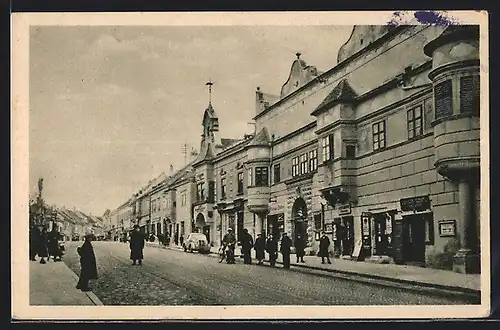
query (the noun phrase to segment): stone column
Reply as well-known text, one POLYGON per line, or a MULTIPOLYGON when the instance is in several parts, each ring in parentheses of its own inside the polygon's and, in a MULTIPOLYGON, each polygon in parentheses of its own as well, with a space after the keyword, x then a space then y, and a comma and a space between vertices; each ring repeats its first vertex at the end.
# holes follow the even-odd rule
POLYGON ((263 216, 263 214, 256 214, 254 213, 255 226, 254 231, 255 229, 255 237, 260 233, 262 232, 263 216))
POLYGON ((460 221, 458 233, 460 240, 460 249, 454 257, 453 271, 467 274, 472 273, 480 273, 480 258, 475 248, 474 235, 475 224, 473 206, 474 197, 472 184, 467 179, 462 179, 458 182, 459 192, 459 207, 460 221))

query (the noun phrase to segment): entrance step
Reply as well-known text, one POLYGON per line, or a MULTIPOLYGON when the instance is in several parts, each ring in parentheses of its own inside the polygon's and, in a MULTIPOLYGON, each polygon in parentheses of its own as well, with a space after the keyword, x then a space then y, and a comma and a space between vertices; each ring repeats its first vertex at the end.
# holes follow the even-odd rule
POLYGON ((393 258, 388 256, 372 256, 367 258, 363 261, 370 263, 381 264, 390 264, 394 263, 393 258))

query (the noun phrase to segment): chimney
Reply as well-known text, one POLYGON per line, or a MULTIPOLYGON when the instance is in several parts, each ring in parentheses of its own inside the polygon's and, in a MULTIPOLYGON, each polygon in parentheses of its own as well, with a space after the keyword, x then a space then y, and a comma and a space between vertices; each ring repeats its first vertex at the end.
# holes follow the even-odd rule
POLYGON ((256 116, 264 110, 264 100, 263 93, 260 89, 260 87, 257 87, 256 94, 256 116))

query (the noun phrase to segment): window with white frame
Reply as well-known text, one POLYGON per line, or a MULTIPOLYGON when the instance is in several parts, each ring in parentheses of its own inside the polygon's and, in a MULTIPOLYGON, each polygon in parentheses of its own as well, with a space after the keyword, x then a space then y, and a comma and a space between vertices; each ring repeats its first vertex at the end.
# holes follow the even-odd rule
POLYGON ((373 135, 373 151, 378 150, 386 147, 386 128, 385 121, 383 120, 372 125, 373 135))
POLYGON ((423 119, 422 114, 422 108, 423 107, 419 106, 414 108, 407 111, 407 123, 408 135, 408 139, 410 139, 414 138, 423 134, 423 127, 422 123, 423 119))
POLYGON ((307 153, 300 155, 299 160, 300 158, 300 175, 304 175, 304 174, 308 173, 308 164, 307 153))
POLYGON ((299 156, 297 156, 292 159, 292 177, 295 177, 299 175, 299 156))
POLYGON ((331 134, 327 136, 322 138, 321 142, 322 154, 322 161, 325 162, 333 159, 334 158, 333 149, 333 134, 331 134))
POLYGON ((318 163, 317 156, 317 149, 315 149, 309 152, 309 171, 312 172, 317 170, 318 163))

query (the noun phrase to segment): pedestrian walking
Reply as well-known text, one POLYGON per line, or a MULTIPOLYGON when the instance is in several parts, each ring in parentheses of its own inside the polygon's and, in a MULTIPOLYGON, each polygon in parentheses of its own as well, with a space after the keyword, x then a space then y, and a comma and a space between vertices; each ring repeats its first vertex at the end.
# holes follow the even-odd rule
POLYGON ((243 231, 241 238, 242 252, 245 264, 250 264, 252 263, 251 256, 251 248, 252 250, 254 244, 252 236, 248 233, 248 229, 244 228, 243 231))
POLYGON ((50 260, 50 256, 52 256, 54 261, 54 262, 61 261, 63 253, 60 248, 59 243, 60 234, 54 226, 53 229, 47 236, 48 242, 47 240, 48 254, 48 260, 50 260))
POLYGON ((270 234, 266 242, 266 251, 268 252, 270 265, 274 267, 276 263, 277 257, 278 243, 273 234, 270 234))
POLYGON ((288 236, 286 232, 282 234, 282 236, 280 250, 282 254, 283 260, 283 267, 289 269, 290 267, 290 255, 292 243, 291 239, 288 236))
POLYGON ((48 259, 48 246, 47 248, 48 240, 47 229, 44 227, 41 232, 38 243, 37 253, 40 258, 41 258, 40 262, 41 264, 45 264, 46 263, 45 258, 47 257, 48 259))
POLYGON ((130 242, 129 244, 131 252, 130 253, 130 258, 133 262, 132 265, 136 265, 137 264, 142 265, 143 254, 143 250, 145 245, 145 239, 144 235, 140 232, 140 228, 138 225, 134 225, 134 229, 131 235, 130 242))
POLYGON ((325 264, 325 257, 327 260, 328 264, 332 264, 331 263, 329 256, 329 251, 330 241, 327 235, 323 231, 321 238, 320 237, 319 255, 322 259, 322 264, 325 264))
POLYGON ((181 235, 179 240, 180 242, 180 246, 183 246, 184 238, 184 237, 185 236, 181 235))
POLYGON ((265 260, 265 256, 266 242, 264 238, 263 238, 261 233, 260 232, 257 236, 257 237, 254 244, 254 248, 256 252, 256 258, 258 261, 258 265, 262 265, 264 258, 265 260))
POLYGON ((80 261, 81 269, 78 283, 76 287, 82 291, 91 291, 91 288, 89 286, 89 280, 98 278, 96 260, 92 244, 91 243, 92 239, 92 235, 89 234, 85 236, 85 240, 82 246, 77 248, 77 251, 80 257, 80 261))
POLYGON ((304 259, 305 251, 305 241, 301 235, 297 235, 295 242, 296 258, 296 263, 299 263, 299 260, 301 263, 305 263, 304 259))

